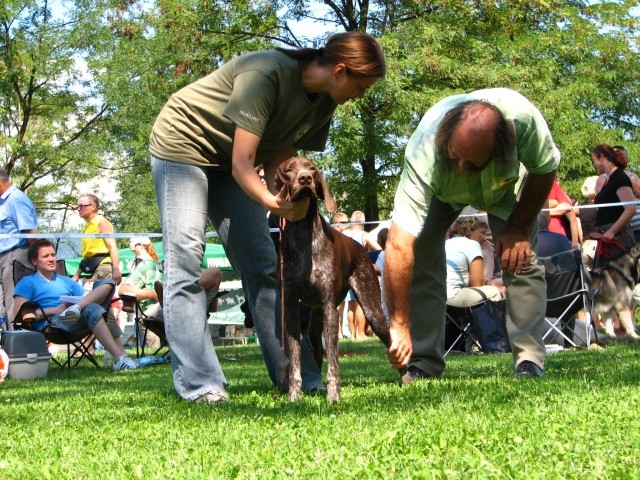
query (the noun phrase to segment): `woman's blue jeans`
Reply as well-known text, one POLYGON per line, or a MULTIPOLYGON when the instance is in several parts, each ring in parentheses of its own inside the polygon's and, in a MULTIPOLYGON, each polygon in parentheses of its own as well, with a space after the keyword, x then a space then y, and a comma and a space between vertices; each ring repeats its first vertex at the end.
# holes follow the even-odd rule
MULTIPOLYGON (((207 323, 207 309, 204 290, 198 285, 204 252, 205 231, 209 218, 218 233, 231 264, 241 280, 255 324, 256 331, 269 376, 274 385, 281 386, 280 305, 277 277, 277 261, 275 249, 269 234, 265 209, 247 196, 230 174, 219 173, 208 169, 157 158, 152 155, 151 164, 163 229, 164 271, 164 315, 167 338, 171 348, 174 384, 178 394, 183 398, 192 400, 212 390, 226 389, 227 383, 212 344, 207 323)), ((321 386, 321 374, 308 350, 303 344, 303 389, 312 390, 321 386)))

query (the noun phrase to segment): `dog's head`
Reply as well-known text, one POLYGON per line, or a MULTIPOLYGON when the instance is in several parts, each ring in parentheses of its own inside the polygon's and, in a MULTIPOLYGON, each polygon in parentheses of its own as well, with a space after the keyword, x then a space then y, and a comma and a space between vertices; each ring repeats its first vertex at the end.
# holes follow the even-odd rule
POLYGON ((632 286, 640 283, 640 243, 638 243, 627 252, 609 263, 594 269, 590 273, 590 284, 598 286, 605 281, 609 281, 611 291, 620 290, 624 285, 628 285, 632 286))
POLYGON ((321 172, 314 163, 306 158, 291 158, 281 163, 277 170, 275 181, 276 190, 287 189, 287 197, 290 201, 294 201, 309 197, 315 200, 320 199, 324 201, 325 207, 328 212, 333 213, 336 211, 336 203, 329 191, 325 180, 321 172))
POLYGON ((633 247, 629 250, 628 254, 631 258, 633 262, 634 267, 634 279, 636 283, 640 283, 640 242, 633 247))
POLYGON ((603 267, 599 267, 607 269, 607 266, 613 264, 618 271, 623 273, 631 279, 632 279, 634 284, 640 283, 640 242, 634 246, 626 253, 622 255, 603 267))

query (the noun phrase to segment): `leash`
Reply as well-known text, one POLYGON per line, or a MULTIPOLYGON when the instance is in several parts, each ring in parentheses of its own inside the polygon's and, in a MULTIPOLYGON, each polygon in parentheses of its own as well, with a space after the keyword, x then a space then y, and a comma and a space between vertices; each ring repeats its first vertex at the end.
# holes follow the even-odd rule
POLYGON ((624 253, 628 253, 628 249, 617 241, 615 238, 610 239, 602 237, 598 240, 596 253, 608 259, 613 259, 613 253, 608 247, 612 246, 616 246, 621 249, 624 253))
MULTIPOLYGON (((286 363, 286 349, 285 347, 287 339, 285 316, 285 289, 283 272, 284 274, 283 249, 283 233, 286 223, 286 219, 281 216, 279 218, 279 273, 281 301, 281 385, 281 391, 285 392, 285 386, 287 382, 286 363)), ((276 184, 280 181, 283 185, 287 185, 287 179, 281 172, 279 167, 276 171, 276 184)), ((288 191, 287 200, 290 200, 290 191, 288 191)))
POLYGON ((285 348, 286 336, 285 308, 285 304, 284 300, 285 294, 283 271, 284 268, 282 243, 283 231, 285 227, 286 221, 283 217, 280 217, 279 224, 279 266, 280 273, 279 277, 280 281, 281 307, 281 384, 281 390, 285 391, 284 387, 286 384, 287 379, 286 370, 286 352, 285 348))

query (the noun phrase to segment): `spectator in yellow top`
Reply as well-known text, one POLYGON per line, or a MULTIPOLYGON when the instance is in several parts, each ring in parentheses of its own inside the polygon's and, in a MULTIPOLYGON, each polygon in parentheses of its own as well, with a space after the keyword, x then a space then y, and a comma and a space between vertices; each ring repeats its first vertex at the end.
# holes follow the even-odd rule
MULTIPOLYGON (((118 285, 122 280, 122 275, 119 266, 119 254, 115 239, 110 237, 100 238, 82 238, 81 254, 83 259, 73 277, 76 282, 82 274, 90 274, 93 282, 105 277, 112 278, 118 285)), ((98 198, 92 194, 83 194, 78 198, 77 207, 80 216, 87 222, 83 230, 84 234, 96 234, 101 233, 106 234, 114 232, 113 226, 105 217, 98 213, 100 203, 98 198)))

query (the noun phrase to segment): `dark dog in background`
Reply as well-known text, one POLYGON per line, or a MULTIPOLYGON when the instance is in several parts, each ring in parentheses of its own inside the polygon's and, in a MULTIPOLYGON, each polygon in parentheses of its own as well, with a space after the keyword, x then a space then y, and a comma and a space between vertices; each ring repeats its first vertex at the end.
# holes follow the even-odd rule
POLYGON ((636 244, 628 253, 624 254, 603 267, 594 269, 591 273, 590 289, 596 292, 594 299, 594 314, 599 314, 601 324, 609 336, 615 337, 613 324, 614 314, 617 313, 621 325, 627 335, 633 338, 639 338, 635 331, 633 320, 633 289, 640 281, 640 244, 636 244))
POLYGON ((283 287, 283 308, 290 364, 289 379, 289 400, 296 400, 301 394, 301 369, 299 300, 313 308, 308 332, 317 365, 322 366, 322 337, 324 336, 328 363, 327 380, 327 397, 331 402, 340 400, 340 383, 338 358, 339 317, 337 309, 350 287, 364 312, 367 322, 385 345, 390 346, 389 328, 381 306, 381 294, 378 280, 366 250, 352 239, 333 229, 318 212, 318 200, 323 200, 327 211, 335 212, 336 204, 328 189, 322 173, 311 161, 305 158, 291 158, 278 167, 275 186, 279 190, 286 188, 289 200, 294 201, 309 198, 310 203, 306 218, 296 222, 285 222, 281 228, 280 253, 282 259, 281 280, 283 287))

